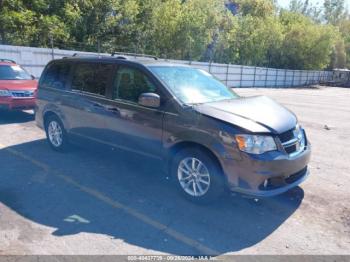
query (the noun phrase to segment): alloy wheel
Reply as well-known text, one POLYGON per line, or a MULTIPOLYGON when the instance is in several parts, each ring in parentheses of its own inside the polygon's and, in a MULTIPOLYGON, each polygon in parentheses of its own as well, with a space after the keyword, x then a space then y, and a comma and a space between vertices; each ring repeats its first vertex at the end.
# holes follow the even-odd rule
POLYGON ((205 195, 209 189, 210 185, 210 175, 208 169, 203 162, 198 159, 194 157, 188 157, 182 160, 181 160, 178 166, 178 171, 177 173, 179 182, 183 190, 188 194, 195 197, 199 197, 205 195))
POLYGON ((50 122, 48 126, 48 133, 49 139, 52 145, 56 147, 60 147, 62 145, 63 139, 63 134, 62 129, 59 123, 53 120, 53 121, 50 122))

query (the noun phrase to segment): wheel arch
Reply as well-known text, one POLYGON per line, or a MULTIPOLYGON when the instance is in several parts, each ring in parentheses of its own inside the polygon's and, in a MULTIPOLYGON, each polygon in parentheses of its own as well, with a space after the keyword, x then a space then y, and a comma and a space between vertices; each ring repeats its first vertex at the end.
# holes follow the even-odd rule
POLYGON ((44 127, 46 127, 47 121, 49 118, 49 117, 54 116, 61 120, 58 114, 52 111, 46 111, 43 116, 43 119, 44 127))
POLYGON ((220 170, 221 175, 225 178, 224 170, 218 156, 211 149, 204 145, 197 142, 191 141, 181 141, 171 146, 167 151, 167 171, 169 175, 171 171, 172 162, 174 158, 175 155, 180 151, 187 148, 196 148, 203 151, 209 155, 217 164, 220 170))
POLYGON ((61 122, 66 131, 67 129, 67 123, 66 123, 64 118, 63 115, 58 112, 58 110, 56 110, 53 108, 48 108, 48 109, 44 111, 43 116, 43 124, 45 129, 47 123, 46 122, 49 117, 54 116, 58 118, 61 122))

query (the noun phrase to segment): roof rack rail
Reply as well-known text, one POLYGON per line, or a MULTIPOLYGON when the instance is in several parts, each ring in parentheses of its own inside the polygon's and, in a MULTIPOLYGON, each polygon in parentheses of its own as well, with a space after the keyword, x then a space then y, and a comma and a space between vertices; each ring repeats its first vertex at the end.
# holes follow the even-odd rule
POLYGON ((87 57, 96 57, 100 58, 105 57, 110 57, 109 54, 101 53, 102 54, 88 53, 75 53, 71 56, 74 57, 80 57, 78 56, 87 57))
POLYGON ((16 63, 15 61, 10 59, 0 58, 0 61, 3 62, 9 62, 17 64, 16 63))
POLYGON ((127 60, 127 58, 128 57, 119 55, 117 56, 115 57, 116 56, 112 56, 114 57, 118 59, 127 60))
POLYGON ((82 56, 96 56, 100 57, 104 55, 99 54, 95 54, 91 53, 93 54, 79 53, 75 53, 71 56, 73 57, 82 56))
POLYGON ((117 58, 124 59, 125 59, 127 58, 123 56, 134 56, 136 59, 136 57, 140 57, 151 58, 155 60, 158 60, 158 57, 150 55, 142 54, 133 53, 123 52, 114 52, 110 55, 114 57, 116 55, 122 55, 117 57, 117 58))

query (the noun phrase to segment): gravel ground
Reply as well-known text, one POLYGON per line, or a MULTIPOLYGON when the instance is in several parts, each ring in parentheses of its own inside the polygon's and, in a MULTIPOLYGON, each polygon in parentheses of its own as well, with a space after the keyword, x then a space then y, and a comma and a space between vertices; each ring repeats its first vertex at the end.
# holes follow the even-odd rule
POLYGON ((236 89, 237 93, 244 96, 261 95, 270 96, 296 113, 313 146, 312 160, 310 164, 311 175, 302 185, 280 196, 263 199, 252 199, 235 193, 212 206, 196 206, 182 199, 175 191, 162 173, 157 162, 122 152, 112 152, 101 149, 91 150, 75 148, 66 154, 54 153, 45 142, 43 131, 36 127, 31 112, 0 113, 0 254, 202 254, 213 253, 217 255, 232 254, 350 254, 350 89, 321 87, 309 89, 236 89))

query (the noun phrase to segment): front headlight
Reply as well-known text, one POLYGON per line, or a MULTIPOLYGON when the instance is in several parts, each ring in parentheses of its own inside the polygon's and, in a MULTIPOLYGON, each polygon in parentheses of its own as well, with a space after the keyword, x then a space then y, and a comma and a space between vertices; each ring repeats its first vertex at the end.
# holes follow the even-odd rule
POLYGON ((0 97, 4 97, 11 96, 11 94, 8 90, 4 89, 0 89, 0 97))
POLYGON ((296 137, 298 139, 299 143, 299 147, 301 150, 304 149, 305 145, 306 145, 306 141, 303 128, 298 124, 297 125, 294 131, 293 132, 294 137, 296 137))
POLYGON ((248 153, 255 154, 261 154, 268 151, 272 151, 277 149, 277 147, 273 137, 269 136, 255 135, 245 135, 241 134, 243 135, 236 135, 235 138, 238 146, 240 150, 248 153))

